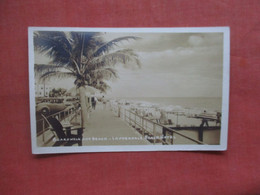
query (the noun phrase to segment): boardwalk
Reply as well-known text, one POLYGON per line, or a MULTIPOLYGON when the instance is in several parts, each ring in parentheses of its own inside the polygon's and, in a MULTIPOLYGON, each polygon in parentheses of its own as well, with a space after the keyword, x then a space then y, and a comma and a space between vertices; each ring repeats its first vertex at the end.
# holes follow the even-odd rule
POLYGON ((103 109, 103 105, 100 103, 96 106, 96 110, 92 111, 89 119, 87 125, 86 129, 83 134, 83 145, 148 145, 149 143, 147 140, 141 139, 141 135, 137 131, 130 127, 114 114, 109 108, 103 109))
MULTIPOLYGON (((159 124, 126 110, 121 112, 124 116, 125 121, 118 117, 115 113, 111 111, 109 106, 105 109, 103 109, 103 105, 99 103, 96 110, 91 112, 86 124, 83 133, 82 146, 92 146, 135 145, 170 144, 204 144, 200 142, 203 141, 208 144, 219 144, 220 127, 203 127, 206 128, 199 133, 200 127, 170 127, 162 126, 159 124), (219 130, 217 131, 208 131, 206 130, 219 130), (127 125, 131 123, 131 127, 127 125), (199 141, 197 139, 199 135, 199 141), (136 129, 133 128, 134 125, 136 129)), ((56 140, 52 139, 55 138, 54 132, 49 129, 39 136, 37 136, 37 144, 40 146, 52 146, 56 140)), ((80 115, 71 113, 73 114, 60 121, 63 127, 68 125, 70 123, 75 127, 80 125, 80 115)), ((47 123, 42 126, 48 127, 47 123)), ((59 119, 60 114, 57 116, 59 119)))

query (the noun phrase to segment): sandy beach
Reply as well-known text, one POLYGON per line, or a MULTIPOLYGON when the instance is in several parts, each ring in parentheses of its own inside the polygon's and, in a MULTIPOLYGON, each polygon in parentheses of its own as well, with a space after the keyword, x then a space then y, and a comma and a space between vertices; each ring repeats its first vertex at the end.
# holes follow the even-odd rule
MULTIPOLYGON (((111 105, 116 113, 120 106, 121 113, 125 113, 125 110, 131 110, 131 112, 135 113, 141 117, 131 115, 131 119, 136 121, 141 126, 141 119, 144 115, 148 116, 146 118, 151 120, 157 123, 160 123, 160 110, 163 109, 174 108, 178 108, 179 112, 174 113, 170 112, 166 112, 166 116, 167 120, 170 119, 172 123, 167 125, 168 126, 174 127, 178 126, 183 127, 199 127, 202 123, 202 118, 195 118, 195 116, 200 114, 203 110, 202 108, 200 109, 196 108, 192 109, 183 109, 180 105, 174 106, 172 105, 168 107, 164 106, 165 107, 160 108, 159 104, 154 104, 147 102, 143 102, 141 103, 137 101, 132 101, 130 102, 125 100, 117 101, 114 100, 110 101, 111 105)), ((215 145, 219 144, 220 136, 220 128, 215 130, 204 130, 203 135, 203 142, 206 144, 210 144, 215 145)), ((146 127, 147 131, 151 133, 151 134, 162 135, 162 126, 155 126, 155 133, 153 130, 153 123, 145 122, 144 126, 146 127)), ((198 131, 194 130, 179 130, 179 132, 193 139, 199 140, 198 131)), ((174 137, 174 144, 193 144, 195 143, 186 139, 181 136, 176 134, 174 137)), ((209 119, 208 124, 210 126, 216 126, 216 121, 210 121, 209 119)), ((208 111, 213 117, 217 112, 208 111)), ((121 116, 122 120, 125 120, 124 117, 121 116)))

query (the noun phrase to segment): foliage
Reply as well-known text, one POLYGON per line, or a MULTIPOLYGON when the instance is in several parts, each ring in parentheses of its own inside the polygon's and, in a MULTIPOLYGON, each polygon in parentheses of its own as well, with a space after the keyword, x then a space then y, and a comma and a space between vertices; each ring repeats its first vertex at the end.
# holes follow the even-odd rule
POLYGON ((57 97, 64 96, 66 94, 67 90, 63 88, 59 88, 57 89, 54 88, 49 92, 49 96, 52 97, 57 97))
POLYGON ((71 32, 49 31, 38 31, 34 33, 34 45, 36 50, 48 56, 52 59, 51 66, 38 65, 36 70, 42 72, 41 78, 57 77, 62 78, 66 78, 71 77, 75 78, 74 84, 78 87, 89 85, 101 90, 103 92, 110 88, 106 82, 107 80, 119 78, 114 67, 117 63, 125 64, 129 62, 133 62, 140 67, 140 63, 138 57, 132 49, 122 49, 116 50, 116 48, 120 42, 139 39, 138 37, 128 36, 117 38, 108 42, 104 41, 101 33, 93 32, 71 32))

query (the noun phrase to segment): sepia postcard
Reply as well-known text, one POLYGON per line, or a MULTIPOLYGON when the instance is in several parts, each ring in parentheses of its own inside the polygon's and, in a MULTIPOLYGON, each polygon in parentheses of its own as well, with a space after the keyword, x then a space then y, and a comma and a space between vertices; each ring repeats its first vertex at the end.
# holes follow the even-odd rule
POLYGON ((227 149, 229 93, 229 76, 230 42, 229 27, 175 28, 77 28, 29 27, 28 31, 29 45, 29 71, 32 154, 57 153, 141 151, 222 151, 227 149))

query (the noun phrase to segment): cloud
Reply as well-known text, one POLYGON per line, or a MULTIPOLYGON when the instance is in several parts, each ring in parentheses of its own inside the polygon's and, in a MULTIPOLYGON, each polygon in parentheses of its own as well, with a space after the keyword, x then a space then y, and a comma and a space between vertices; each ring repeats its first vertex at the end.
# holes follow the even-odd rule
POLYGON ((200 97, 220 97, 222 92, 222 79, 223 43, 222 35, 214 33, 212 34, 192 34, 187 34, 170 35, 156 34, 149 34, 141 41, 132 46, 137 52, 140 57, 142 68, 135 71, 123 71, 123 69, 119 70, 119 74, 120 78, 117 83, 112 83, 113 95, 118 96, 129 96, 133 97, 140 96, 160 96, 171 97, 175 96, 182 97, 189 97, 193 96, 200 97))
POLYGON ((111 38, 108 39, 115 38, 121 36, 136 36, 141 38, 141 39, 134 41, 125 42, 119 46, 124 47, 131 48, 138 52, 147 52, 172 50, 178 48, 182 48, 207 47, 215 47, 217 46, 222 47, 223 33, 126 33, 128 34, 123 33, 117 34, 119 33, 106 35, 111 38))
POLYGON ((195 46, 200 46, 203 42, 203 38, 199 36, 195 36, 193 35, 189 37, 188 41, 190 45, 195 46))

